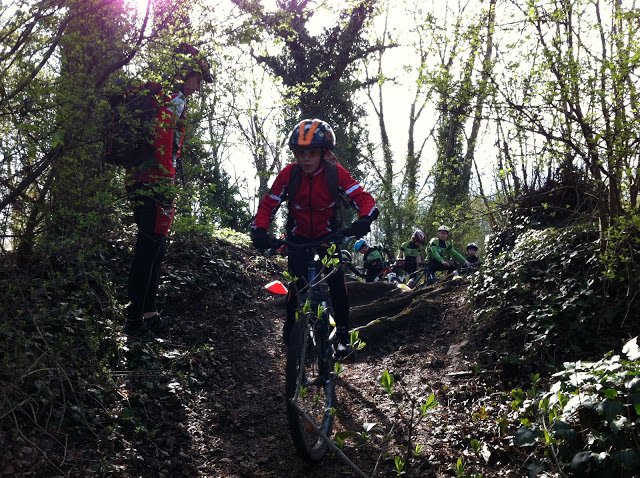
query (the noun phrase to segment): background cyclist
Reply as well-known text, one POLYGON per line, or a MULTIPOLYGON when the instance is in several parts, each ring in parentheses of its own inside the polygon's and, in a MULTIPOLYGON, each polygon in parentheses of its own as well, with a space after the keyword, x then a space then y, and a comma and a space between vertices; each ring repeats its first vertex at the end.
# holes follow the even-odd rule
POLYGON ((472 266, 477 268, 482 262, 477 254, 479 249, 477 244, 471 241, 466 247, 467 254, 466 259, 472 266))
POLYGON ((360 239, 354 243, 354 251, 363 254, 364 277, 367 282, 374 282, 377 277, 381 277, 384 270, 384 262, 383 251, 378 247, 370 247, 364 239, 360 239))
POLYGON ((470 267, 470 263, 453 247, 453 243, 448 241, 449 233, 449 228, 442 224, 438 229, 437 236, 431 239, 427 248, 427 258, 428 256, 427 270, 431 273, 441 270, 445 270, 449 272, 454 272, 457 267, 456 262, 459 262, 466 267, 470 267))
POLYGON ((411 239, 401 244, 399 252, 395 263, 403 265, 406 274, 413 274, 423 262, 422 248, 424 247, 426 237, 423 231, 418 229, 413 232, 411 239))

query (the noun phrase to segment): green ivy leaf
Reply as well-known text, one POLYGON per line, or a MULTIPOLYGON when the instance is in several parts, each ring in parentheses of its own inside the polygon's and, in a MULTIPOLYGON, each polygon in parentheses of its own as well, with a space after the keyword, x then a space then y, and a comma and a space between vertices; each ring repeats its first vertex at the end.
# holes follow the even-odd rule
POLYGON ((612 421, 611 420, 610 427, 612 431, 613 431, 614 435, 619 433, 624 427, 624 426, 628 421, 626 417, 622 416, 621 416, 616 419, 612 421))
POLYGON ((526 447, 534 446, 537 442, 538 438, 538 432, 531 429, 525 426, 521 426, 516 432, 514 441, 517 446, 526 447))
POLYGON ((355 432, 351 431, 343 431, 336 433, 334 436, 335 441, 341 440, 343 443, 348 439, 354 436, 355 436, 355 432))
POLYGON ((606 420, 610 422, 614 420, 618 416, 623 414, 623 406, 621 402, 615 400, 605 399, 595 408, 603 415, 606 420))
POLYGON ((586 471, 590 462, 592 458, 592 453, 589 451, 583 451, 574 455, 574 456, 571 462, 571 469, 576 472, 581 472, 586 471))
POLYGON ((636 376, 625 384, 625 387, 631 390, 635 390, 639 388, 640 388, 640 377, 636 376))
POLYGON ((393 375, 387 370, 385 370, 382 375, 380 379, 380 382, 383 387, 388 394, 390 395, 392 394, 395 381, 393 375))

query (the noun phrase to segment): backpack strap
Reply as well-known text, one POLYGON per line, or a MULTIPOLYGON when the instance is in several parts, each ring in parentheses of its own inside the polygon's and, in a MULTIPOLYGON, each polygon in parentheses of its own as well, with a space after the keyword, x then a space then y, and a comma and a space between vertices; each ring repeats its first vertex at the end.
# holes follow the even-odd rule
POLYGON ((286 191, 287 207, 287 218, 286 222, 285 229, 289 234, 294 227, 294 221, 292 213, 293 200, 297 193, 300 187, 301 181, 301 169, 299 165, 295 164, 291 171, 286 191))
POLYGON ((327 186, 333 200, 337 202, 339 194, 338 189, 338 175, 336 163, 332 161, 325 160, 324 169, 325 167, 325 177, 327 182, 327 186))
POLYGON ((287 188, 286 192, 287 202, 289 209, 292 205, 293 198, 295 197, 300 187, 301 181, 301 169, 299 165, 295 164, 291 171, 287 188))

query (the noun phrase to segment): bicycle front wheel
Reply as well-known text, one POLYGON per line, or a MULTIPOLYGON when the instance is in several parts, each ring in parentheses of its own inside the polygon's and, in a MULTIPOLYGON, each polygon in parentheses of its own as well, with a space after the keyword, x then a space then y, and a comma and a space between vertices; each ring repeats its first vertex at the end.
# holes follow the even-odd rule
POLYGON ((287 353, 286 376, 286 392, 288 421, 295 447, 299 454, 309 461, 319 461, 326 454, 328 444, 315 429, 319 430, 328 438, 332 432, 335 398, 332 352, 328 337, 328 329, 326 319, 316 321, 310 325, 308 316, 299 320, 293 328, 287 353))

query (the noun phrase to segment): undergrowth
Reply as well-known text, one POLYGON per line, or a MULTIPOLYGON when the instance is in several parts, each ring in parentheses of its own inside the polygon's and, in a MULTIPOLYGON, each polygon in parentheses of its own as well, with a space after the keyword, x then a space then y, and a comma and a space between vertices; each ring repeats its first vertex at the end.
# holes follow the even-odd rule
POLYGON ((596 362, 581 361, 565 363, 563 370, 553 375, 547 391, 538 387, 538 377, 534 377, 533 386, 530 390, 514 389, 511 393, 513 399, 512 406, 518 413, 522 425, 516 433, 515 442, 522 447, 538 448, 539 459, 532 464, 529 470, 537 472, 553 467, 574 476, 603 478, 636 476, 640 469, 640 439, 638 432, 640 421, 640 353, 636 337, 628 342, 622 349, 624 357, 611 352, 596 362))
MULTIPOLYGON (((160 341, 139 347, 126 342, 120 331, 126 304, 126 280, 132 252, 133 236, 104 242, 94 249, 80 249, 69 241, 39 245, 28 269, 18 267, 10 253, 0 257, 0 302, 3 306, 0 326, 0 474, 8 475, 29 473, 41 476, 82 476, 119 473, 124 469, 153 471, 149 462, 141 461, 140 456, 152 457, 166 451, 152 445, 161 437, 166 437, 166 449, 178 456, 181 442, 172 436, 170 420, 157 421, 158 409, 179 408, 171 388, 207 380, 212 361, 209 341, 210 331, 199 328, 199 340, 187 339, 190 346, 178 354, 160 341)), ((189 311, 198 296, 210 297, 212 303, 248 301, 251 295, 245 290, 255 269, 246 270, 248 262, 243 259, 240 267, 234 262, 247 246, 248 237, 222 230, 216 239, 207 234, 176 234, 171 239, 169 256, 165 267, 160 306, 189 311)), ((187 470, 179 458, 174 466, 187 470)))
POLYGON ((559 356, 587 354, 603 347, 600 333, 609 329, 619 320, 620 310, 608 296, 608 284, 603 275, 603 268, 599 256, 597 232, 584 225, 560 229, 528 230, 517 236, 512 245, 499 244, 503 236, 494 236, 488 244, 488 250, 494 251, 487 256, 481 272, 471 277, 470 293, 475 306, 475 321, 496 324, 495 331, 509 330, 510 334, 521 337, 522 349, 514 351, 515 358, 540 357, 547 359, 559 356))
POLYGON ((640 472, 640 442, 638 432, 640 421, 640 352, 635 338, 625 344, 622 357, 612 352, 631 336, 638 333, 638 324, 629 319, 637 312, 637 263, 640 252, 638 236, 638 217, 632 216, 618 220, 607 233, 606 250, 602 250, 597 229, 589 225, 534 230, 521 226, 493 236, 487 245, 488 255, 482 270, 472 277, 470 292, 476 307, 476 323, 485 323, 493 338, 508 335, 513 343, 523 343, 508 359, 533 365, 528 368, 540 371, 530 375, 528 388, 516 388, 511 391, 512 406, 520 425, 515 437, 516 444, 533 449, 527 475, 538 476, 546 470, 554 470, 562 476, 597 477, 631 477, 640 472))
POLYGON ((114 254, 108 261, 104 255, 96 254, 88 261, 78 261, 77 249, 71 250, 59 246, 46 249, 34 263, 39 265, 29 270, 16 268, 10 256, 4 256, 1 263, 0 300, 4 308, 0 332, 0 380, 3 384, 0 406, 0 449, 6 451, 0 459, 0 470, 20 472, 9 464, 19 458, 29 464, 30 456, 15 456, 15 451, 40 456, 36 464, 58 474, 77 464, 78 456, 68 455, 68 450, 77 445, 82 448, 96 443, 102 426, 108 418, 105 405, 112 388, 105 370, 115 363, 117 356, 115 325, 122 313, 111 278, 112 261, 119 262, 114 254))

